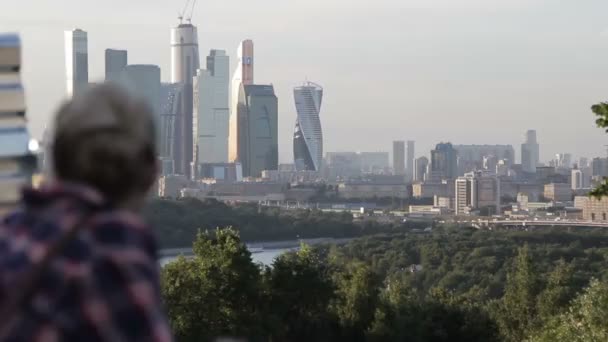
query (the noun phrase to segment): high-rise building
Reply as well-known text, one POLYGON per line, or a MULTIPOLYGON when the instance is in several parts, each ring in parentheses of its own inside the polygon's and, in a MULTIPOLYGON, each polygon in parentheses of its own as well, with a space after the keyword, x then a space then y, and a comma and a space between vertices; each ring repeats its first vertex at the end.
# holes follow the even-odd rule
POLYGON ((157 121, 160 121, 161 85, 161 69, 156 65, 128 65, 123 68, 117 81, 128 89, 131 93, 144 99, 153 110, 157 117, 157 121))
POLYGON ((571 172, 571 189, 573 190, 577 190, 583 188, 583 172, 579 169, 573 169, 571 172))
POLYGON ((106 49, 105 52, 105 80, 110 82, 119 81, 121 74, 123 70, 128 64, 128 53, 126 50, 106 49))
POLYGON ((175 139, 176 129, 175 124, 176 118, 181 111, 181 105, 183 102, 181 98, 183 91, 183 87, 181 84, 161 83, 160 108, 161 106, 159 129, 161 137, 160 139, 161 143, 159 147, 159 155, 166 160, 171 160, 171 162, 174 166, 175 139))
POLYGON ((457 151, 453 147, 451 143, 439 143, 434 150, 431 151, 431 168, 430 172, 437 177, 444 179, 453 179, 457 178, 458 174, 457 161, 457 151))
POLYGON ((560 154, 556 154, 555 161, 555 167, 558 168, 565 169, 569 169, 572 165, 572 155, 568 153, 558 153, 560 154))
POLYGON ((458 162, 459 174, 463 174, 469 172, 477 170, 485 169, 484 158, 491 156, 493 156, 498 160, 504 160, 508 166, 514 165, 515 153, 514 148, 510 145, 453 145, 458 154, 458 162))
POLYGON ((319 116, 322 102, 323 90, 321 86, 307 81, 303 86, 294 88, 294 96, 297 116, 294 133, 293 145, 295 166, 298 171, 320 171, 323 155, 323 141, 322 128, 319 116))
MULTIPOLYGON (((405 141, 393 141, 393 171, 395 175, 406 175, 405 149, 405 141)), ((408 156, 409 154, 409 148, 408 150, 408 156)))
POLYGON ((537 141, 537 135, 535 130, 528 130, 526 134, 526 138, 525 142, 521 145, 521 158, 522 170, 527 173, 535 173, 537 167, 539 163, 539 145, 537 141))
POLYGON ((234 162, 238 159, 238 136, 239 128, 238 107, 242 85, 252 85, 254 81, 254 62, 253 58, 254 50, 253 41, 249 40, 244 40, 239 45, 237 49, 237 67, 233 75, 231 90, 229 130, 229 161, 234 162))
POLYGON ((234 161, 242 163, 244 177, 259 177, 264 170, 278 170, 278 101, 272 85, 242 85, 239 94, 239 100, 237 110, 236 134, 230 136, 236 147, 236 153, 234 161))
POLYGON ((416 159, 414 165, 414 170, 413 181, 417 182, 421 182, 425 181, 426 175, 428 168, 429 161, 427 157, 422 156, 416 159))
POLYGON ((607 177, 608 175, 608 160, 607 158, 603 158, 595 157, 597 158, 593 158, 591 165, 592 171, 592 176, 597 177, 607 177))
POLYGON ((199 69, 194 79, 194 107, 193 116, 194 142, 193 149, 194 153, 193 160, 196 165, 202 164, 223 163, 228 161, 229 106, 229 58, 224 50, 211 50, 206 60, 206 69, 199 69))
POLYGON ((415 147, 415 141, 408 141, 407 144, 407 168, 406 172, 407 178, 408 181, 412 181, 414 172, 415 147))
POLYGON ((190 177, 192 168, 193 144, 193 79, 196 74, 196 70, 200 69, 200 63, 198 47, 198 37, 197 28, 190 23, 186 24, 181 23, 176 27, 171 29, 171 83, 181 84, 183 89, 182 95, 178 99, 183 103, 179 106, 180 111, 175 118, 175 122, 174 149, 173 156, 175 164, 175 172, 190 177))
POLYGON ((478 171, 465 174, 463 177, 457 178, 455 182, 455 211, 457 215, 467 214, 473 209, 491 208, 494 213, 500 213, 500 202, 501 192, 499 179, 494 175, 478 171))
POLYGON ((88 87, 89 78, 88 77, 88 33, 80 29, 76 29, 74 30, 65 32, 65 49, 67 85, 67 93, 69 97, 76 95, 84 90, 88 87))

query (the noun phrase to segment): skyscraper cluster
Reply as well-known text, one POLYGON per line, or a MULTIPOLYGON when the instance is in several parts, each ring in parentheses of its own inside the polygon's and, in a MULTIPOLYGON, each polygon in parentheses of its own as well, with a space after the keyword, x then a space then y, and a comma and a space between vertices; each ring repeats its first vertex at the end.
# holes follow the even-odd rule
MULTIPOLYGON (((105 81, 118 83, 134 94, 146 99, 157 115, 159 156, 163 175, 182 175, 189 179, 196 179, 203 176, 202 170, 209 170, 209 165, 232 163, 239 164, 244 177, 260 177, 263 170, 278 170, 278 101, 273 85, 254 83, 254 45, 252 40, 242 40, 237 49, 237 69, 230 78, 230 58, 225 50, 212 49, 207 57, 204 67, 200 67, 197 28, 189 21, 185 24, 180 16, 180 23, 170 30, 171 71, 169 83, 162 83, 160 67, 149 64, 129 64, 127 50, 108 48, 105 52, 105 81)), ((294 162, 299 171, 319 171, 322 163, 323 139, 319 115, 321 106, 323 91, 319 85, 310 82, 294 89, 295 108, 297 112, 296 131, 294 135, 294 162)), ((65 32, 67 92, 69 97, 77 95, 89 86, 88 65, 88 33, 80 29, 65 32)))

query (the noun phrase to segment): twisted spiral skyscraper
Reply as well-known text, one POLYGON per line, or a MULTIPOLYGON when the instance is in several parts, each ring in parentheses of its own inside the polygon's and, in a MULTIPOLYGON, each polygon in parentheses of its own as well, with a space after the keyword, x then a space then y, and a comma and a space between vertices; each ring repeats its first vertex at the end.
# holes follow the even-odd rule
POLYGON ((323 152, 323 140, 321 124, 319 115, 323 96, 323 90, 321 86, 307 81, 303 86, 294 88, 294 95, 297 114, 294 136, 294 160, 297 171, 319 171, 321 167, 323 152))

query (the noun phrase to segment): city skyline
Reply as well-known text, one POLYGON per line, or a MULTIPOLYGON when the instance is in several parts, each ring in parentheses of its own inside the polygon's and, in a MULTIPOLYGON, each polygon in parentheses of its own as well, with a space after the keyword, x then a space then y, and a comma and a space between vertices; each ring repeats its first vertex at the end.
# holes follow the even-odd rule
MULTIPOLYGON (((605 98, 602 86, 608 52, 606 28, 596 24, 576 25, 584 19, 586 23, 606 5, 594 0, 578 7, 571 25, 559 19, 571 14, 571 5, 558 6, 519 1, 509 4, 467 0, 458 5, 442 1, 423 4, 419 1, 385 1, 370 12, 358 1, 351 5, 348 18, 341 18, 348 27, 368 15, 385 18, 377 29, 390 34, 377 41, 371 40, 371 32, 343 30, 332 32, 325 30, 342 7, 341 0, 323 6, 315 32, 323 32, 328 39, 312 42, 300 38, 310 36, 310 27, 302 24, 299 13, 317 12, 321 1, 284 6, 273 0, 267 8, 256 9, 252 4, 233 0, 196 9, 193 21, 202 33, 201 48, 205 52, 212 48, 225 49, 234 57, 233 45, 241 39, 251 36, 262 48, 258 57, 265 62, 257 74, 265 76, 259 83, 273 83, 280 99, 289 99, 291 90, 304 76, 313 77, 330 91, 323 110, 328 114, 324 126, 326 151, 368 151, 389 150, 392 140, 413 139, 424 156, 439 141, 450 141, 455 144, 521 144, 521 131, 536 128, 543 146, 540 160, 547 162, 557 153, 562 151, 585 157, 604 156, 604 133, 595 127, 589 106, 605 98), (347 70, 356 70, 357 79, 365 79, 371 93, 367 96, 352 99, 348 87, 354 80, 347 70), (280 21, 256 20, 244 30, 227 24, 250 16, 268 18, 265 9, 280 21), (378 67, 373 51, 384 51, 383 68, 378 67), (345 49, 335 49, 323 42, 337 40, 345 49), (365 118, 371 112, 376 119, 369 123, 351 118, 365 118), (453 27, 455 23, 469 19, 471 27, 453 27), (407 48, 396 48, 396 38, 401 38, 407 48), (363 140, 352 138, 365 134, 376 138, 363 140), (432 18, 443 18, 441 25, 435 25, 432 18), (394 96, 403 89, 408 96, 394 96), (408 24, 401 24, 403 16, 409 18, 408 24), (487 110, 497 100, 501 105, 487 110), (543 16, 545 25, 535 24, 543 16), (562 137, 570 134, 575 136, 567 141, 562 137), (564 43, 573 48, 564 52, 564 43), (237 8, 243 8, 242 14, 235 13, 237 8), (436 126, 441 120, 449 124, 436 126)), ((129 51, 130 62, 138 64, 157 64, 162 68, 162 81, 168 81, 170 58, 167 47, 167 28, 174 25, 177 9, 174 4, 146 4, 147 16, 134 24, 132 14, 141 12, 141 3, 121 4, 121 13, 114 12, 118 2, 111 0, 103 4, 86 5, 73 1, 62 1, 66 6, 40 4, 45 16, 27 11, 33 2, 26 0, 15 4, 13 12, 0 14, 0 29, 21 31, 24 39, 24 76, 31 116, 30 125, 35 136, 41 137, 43 128, 65 94, 57 87, 65 78, 61 32, 77 26, 89 33, 90 81, 103 80, 103 51, 107 48, 121 48, 129 51), (45 51, 45 59, 39 59, 35 51, 45 51), (59 7, 71 8, 60 12, 59 7)), ((296 114, 289 101, 279 101, 279 140, 282 145, 291 141, 296 114)), ((281 148, 281 161, 292 161, 292 149, 281 148)), ((521 151, 516 147, 517 160, 521 151)))

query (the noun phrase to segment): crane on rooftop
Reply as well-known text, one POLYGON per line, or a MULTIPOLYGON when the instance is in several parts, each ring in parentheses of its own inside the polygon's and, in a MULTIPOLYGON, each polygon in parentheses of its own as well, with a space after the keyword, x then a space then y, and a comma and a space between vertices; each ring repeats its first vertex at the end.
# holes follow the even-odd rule
POLYGON ((178 14, 178 18, 181 24, 185 18, 188 23, 191 23, 197 1, 198 0, 187 0, 182 11, 178 14), (189 8, 189 15, 187 12, 189 8))

